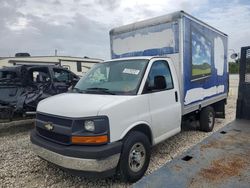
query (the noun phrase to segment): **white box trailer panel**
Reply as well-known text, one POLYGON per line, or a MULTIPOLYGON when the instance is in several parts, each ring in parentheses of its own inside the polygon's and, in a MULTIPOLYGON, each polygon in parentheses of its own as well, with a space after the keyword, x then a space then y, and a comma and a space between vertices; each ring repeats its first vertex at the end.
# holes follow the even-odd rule
POLYGON ((171 54, 179 52, 179 40, 178 42, 179 37, 178 24, 177 22, 171 22, 167 23, 162 23, 158 25, 148 26, 143 28, 139 28, 135 30, 129 31, 125 33, 121 33, 117 35, 112 36, 112 58, 128 57, 135 56, 157 56, 160 54, 171 54))
POLYGON ((204 101, 204 102, 209 101, 215 102, 224 98, 226 99, 229 88, 229 83, 228 62, 227 58, 228 44, 227 35, 209 26, 195 20, 188 16, 184 16, 182 20, 183 20, 183 56, 183 68, 184 82, 183 86, 184 96, 184 105, 194 106, 197 102, 204 101))
POLYGON ((199 108, 227 98, 228 85, 227 40, 227 35, 197 19, 182 11, 179 11, 171 14, 143 21, 116 28, 110 31, 111 56, 113 59, 122 57, 145 56, 169 56, 173 61, 176 68, 181 90, 181 96, 183 100, 183 114, 186 114, 199 108))

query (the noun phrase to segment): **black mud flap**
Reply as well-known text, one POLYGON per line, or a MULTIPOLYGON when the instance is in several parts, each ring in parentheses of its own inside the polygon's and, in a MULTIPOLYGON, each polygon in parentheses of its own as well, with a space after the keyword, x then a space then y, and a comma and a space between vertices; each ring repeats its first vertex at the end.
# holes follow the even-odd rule
POLYGON ((215 118, 220 118, 224 119, 225 117, 225 110, 226 100, 221 100, 223 101, 220 101, 214 104, 213 107, 215 111, 215 118))

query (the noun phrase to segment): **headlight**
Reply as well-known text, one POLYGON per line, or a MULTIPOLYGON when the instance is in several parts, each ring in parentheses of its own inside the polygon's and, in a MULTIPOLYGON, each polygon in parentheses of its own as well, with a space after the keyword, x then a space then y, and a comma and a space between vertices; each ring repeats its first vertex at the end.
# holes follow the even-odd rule
POLYGON ((90 144, 98 145, 105 144, 109 142, 109 120, 107 116, 99 116, 95 117, 92 117, 79 119, 75 120, 73 124, 72 129, 71 143, 74 144, 90 144))
POLYGON ((95 125, 94 121, 92 121, 88 120, 84 122, 84 126, 85 130, 89 131, 90 132, 94 132, 95 130, 95 125))

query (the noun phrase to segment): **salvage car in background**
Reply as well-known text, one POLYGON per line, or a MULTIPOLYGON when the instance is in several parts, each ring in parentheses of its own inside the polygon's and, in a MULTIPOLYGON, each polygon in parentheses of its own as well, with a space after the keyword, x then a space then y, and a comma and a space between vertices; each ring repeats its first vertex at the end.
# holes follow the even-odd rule
POLYGON ((23 116, 28 113, 32 114, 36 109, 36 107, 39 101, 53 95, 65 92, 67 92, 70 87, 74 86, 79 79, 77 75, 66 69, 59 66, 49 65, 41 66, 43 65, 20 65, 22 66, 6 67, 0 70, 0 119, 11 119, 16 116, 23 116))

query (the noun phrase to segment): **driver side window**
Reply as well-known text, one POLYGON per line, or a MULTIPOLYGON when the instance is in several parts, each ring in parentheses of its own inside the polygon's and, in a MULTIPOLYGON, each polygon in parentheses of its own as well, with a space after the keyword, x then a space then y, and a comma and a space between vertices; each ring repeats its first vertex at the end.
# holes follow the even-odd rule
POLYGON ((163 60, 158 60, 160 61, 155 61, 151 67, 151 69, 148 76, 147 80, 147 84, 146 84, 148 89, 153 90, 155 87, 155 78, 159 76, 163 76, 165 78, 166 88, 164 90, 174 89, 173 88, 173 82, 172 77, 169 66, 167 62, 163 60))
POLYGON ((67 82, 71 81, 70 78, 71 80, 70 73, 68 71, 61 69, 53 69, 54 73, 55 81, 60 82, 67 82))

